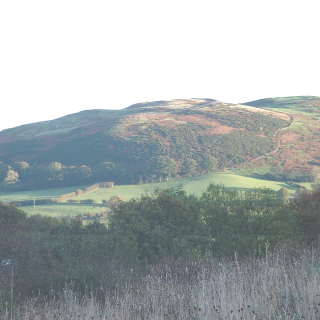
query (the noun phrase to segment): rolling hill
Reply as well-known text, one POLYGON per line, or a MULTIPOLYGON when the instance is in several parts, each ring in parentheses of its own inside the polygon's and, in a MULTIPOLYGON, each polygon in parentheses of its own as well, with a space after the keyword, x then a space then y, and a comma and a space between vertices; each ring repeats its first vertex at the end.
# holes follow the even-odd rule
POLYGON ((218 168, 222 169, 229 166, 234 166, 267 153, 275 148, 274 134, 277 129, 288 126, 290 122, 290 117, 282 113, 254 107, 225 103, 210 99, 188 99, 140 103, 121 110, 89 110, 66 116, 55 120, 36 123, 0 131, 0 161, 8 164, 19 161, 41 164, 55 162, 59 162, 65 165, 83 165, 94 166, 102 162, 110 162, 122 165, 127 170, 132 171, 144 168, 151 160, 160 156, 166 156, 175 161, 180 172, 183 161, 188 158, 196 162, 197 171, 206 170, 202 165, 205 156, 211 156, 218 160, 218 168))

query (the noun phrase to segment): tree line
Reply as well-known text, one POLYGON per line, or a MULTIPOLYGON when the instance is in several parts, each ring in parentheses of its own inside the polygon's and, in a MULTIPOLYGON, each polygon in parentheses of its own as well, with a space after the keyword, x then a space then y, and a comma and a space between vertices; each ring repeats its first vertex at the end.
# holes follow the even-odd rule
POLYGON ((140 165, 133 169, 127 168, 123 165, 111 162, 103 162, 91 167, 85 165, 77 166, 66 166, 58 162, 52 162, 46 165, 30 164, 24 161, 11 163, 10 165, 0 162, 0 190, 11 191, 52 188, 70 186, 93 183, 98 183, 102 181, 109 181, 118 184, 137 184, 147 182, 160 181, 182 175, 190 176, 202 172, 211 172, 217 170, 218 164, 217 160, 209 155, 205 155, 199 165, 194 159, 186 158, 179 167, 175 160, 167 156, 159 156, 153 157, 150 161, 140 163, 140 165))
MULTIPOLYGON (((125 184, 134 184, 149 183, 183 177, 188 177, 200 174, 212 172, 219 170, 219 159, 225 157, 217 148, 216 152, 217 158, 211 155, 210 149, 201 154, 197 154, 179 161, 168 156, 155 156, 146 162, 141 159, 141 162, 133 169, 118 163, 108 162, 103 162, 91 167, 85 165, 75 166, 67 166, 57 162, 53 162, 41 165, 28 163, 23 161, 7 164, 0 162, 0 190, 7 191, 18 191, 36 189, 55 188, 60 187, 86 185, 90 184, 95 186, 103 181, 109 181, 118 185, 125 184)), ((265 174, 262 177, 269 180, 299 182, 312 182, 315 186, 319 185, 319 168, 313 167, 310 171, 301 173, 297 172, 287 172, 279 165, 275 165, 265 174)), ((232 162, 234 166, 242 162, 243 158, 234 156, 232 162)), ((232 153, 232 146, 225 140, 225 146, 232 153)), ((203 141, 215 139, 214 137, 203 137, 203 141)), ((256 151, 251 154, 256 156, 256 151)))

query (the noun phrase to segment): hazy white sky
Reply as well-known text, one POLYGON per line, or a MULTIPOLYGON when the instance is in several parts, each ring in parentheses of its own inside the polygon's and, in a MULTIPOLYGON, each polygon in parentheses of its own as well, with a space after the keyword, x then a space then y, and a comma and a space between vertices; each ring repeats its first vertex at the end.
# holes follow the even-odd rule
POLYGON ((50 1, 42 0, 2 0, 0 7, 0 130, 32 122, 51 119, 86 109, 120 109, 138 102, 180 98, 211 98, 229 102, 243 102, 266 97, 298 95, 320 95, 320 50, 319 42, 320 20, 317 5, 319 1, 243 0, 180 1, 172 0, 155 1, 151 0, 102 0, 85 1, 61 0, 50 1))

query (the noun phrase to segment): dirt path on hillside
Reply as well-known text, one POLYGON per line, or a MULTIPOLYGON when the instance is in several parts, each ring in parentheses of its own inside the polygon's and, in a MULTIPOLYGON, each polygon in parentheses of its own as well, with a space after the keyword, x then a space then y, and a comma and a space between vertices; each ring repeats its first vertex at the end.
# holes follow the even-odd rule
MULTIPOLYGON (((250 161, 255 161, 263 158, 269 155, 274 154, 278 151, 281 145, 280 139, 278 139, 277 142, 277 146, 275 150, 271 151, 268 153, 259 157, 253 159, 250 161)), ((294 118, 293 116, 289 116, 291 117, 291 122, 288 126, 281 128, 277 129, 275 133, 274 134, 274 138, 277 139, 277 135, 279 132, 279 131, 287 129, 291 127, 294 122, 294 118)))

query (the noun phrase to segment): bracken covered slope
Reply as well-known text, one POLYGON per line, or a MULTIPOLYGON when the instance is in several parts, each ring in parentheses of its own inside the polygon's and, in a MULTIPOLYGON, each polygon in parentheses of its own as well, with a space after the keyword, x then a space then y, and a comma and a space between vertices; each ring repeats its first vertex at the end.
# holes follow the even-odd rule
POLYGON ((67 165, 94 165, 104 162, 113 162, 121 165, 129 170, 133 170, 144 165, 154 158, 161 156, 166 156, 172 159, 180 166, 184 159, 190 158, 196 161, 199 165, 205 156, 209 155, 217 159, 219 168, 237 165, 271 151, 275 148, 274 134, 277 129, 288 126, 291 118, 286 114, 253 106, 237 105, 221 102, 211 99, 186 99, 140 103, 121 110, 89 110, 66 116, 55 120, 25 125, 0 132, 0 161, 8 163, 15 161, 26 161, 30 163, 46 163, 57 161, 67 165))
POLYGON ((292 116, 294 121, 292 125, 284 130, 279 131, 278 136, 280 147, 277 152, 264 159, 260 159, 260 164, 266 164, 271 166, 280 165, 284 171, 290 172, 295 171, 306 172, 315 166, 320 166, 320 97, 308 96, 299 96, 295 97, 271 98, 244 103, 244 104, 269 110, 282 112, 292 116))

